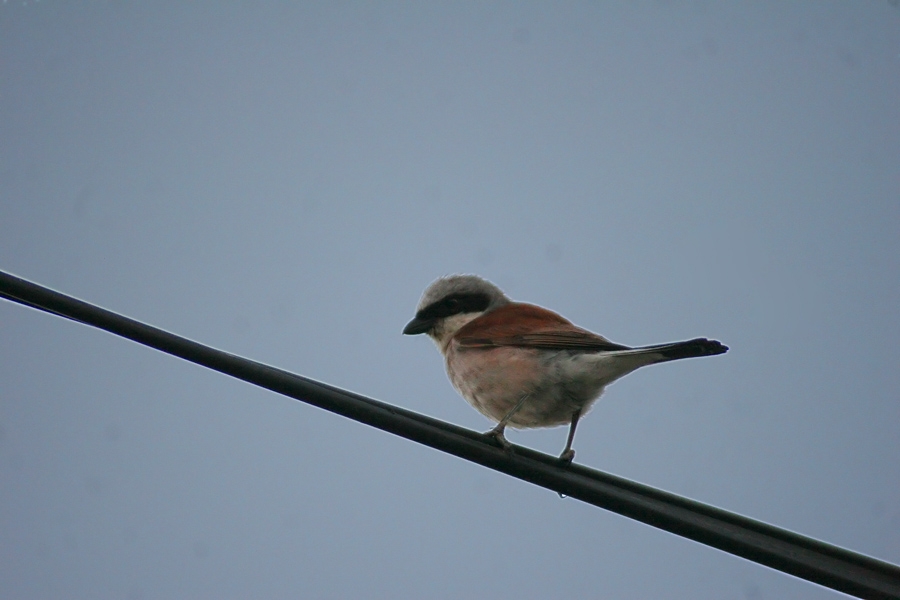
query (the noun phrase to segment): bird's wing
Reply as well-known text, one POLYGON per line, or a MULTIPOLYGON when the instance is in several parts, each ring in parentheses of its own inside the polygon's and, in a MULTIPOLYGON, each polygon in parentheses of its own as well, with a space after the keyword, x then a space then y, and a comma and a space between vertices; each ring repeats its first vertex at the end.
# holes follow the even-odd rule
POLYGON ((629 349, 628 347, 613 343, 599 335, 578 327, 556 313, 534 305, 515 303, 511 303, 488 312, 470 322, 458 331, 454 338, 461 348, 483 348, 507 346, 535 348, 553 350, 577 350, 591 352, 629 349))

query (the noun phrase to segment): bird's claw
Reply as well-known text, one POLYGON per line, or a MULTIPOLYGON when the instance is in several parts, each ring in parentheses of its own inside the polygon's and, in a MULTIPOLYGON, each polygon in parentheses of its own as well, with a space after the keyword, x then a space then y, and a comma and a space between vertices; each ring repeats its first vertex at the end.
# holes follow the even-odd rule
POLYGON ((512 447, 511 445, 505 437, 502 429, 494 428, 484 434, 487 437, 491 439, 504 450, 510 451, 512 447))

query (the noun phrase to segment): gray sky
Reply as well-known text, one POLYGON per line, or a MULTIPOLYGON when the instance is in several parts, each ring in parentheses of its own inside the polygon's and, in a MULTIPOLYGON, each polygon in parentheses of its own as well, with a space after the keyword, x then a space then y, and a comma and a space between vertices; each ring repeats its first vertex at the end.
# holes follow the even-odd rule
MULTIPOLYGON (((493 280, 514 298, 542 304, 619 343, 637 345, 708 336, 730 345, 728 355, 646 368, 614 384, 578 428, 578 462, 900 564, 900 346, 900 9, 895 2, 382 3, 128 4, 25 1, 0 4, 0 268, 196 340, 478 430, 492 425, 455 394, 429 341, 400 335, 426 285, 442 273, 475 272, 493 280)), ((0 301, 0 594, 10 598, 747 598, 833 598, 838 594, 487 470, 77 324, 0 301)), ((556 455, 566 439, 563 428, 510 433, 510 440, 556 455)))

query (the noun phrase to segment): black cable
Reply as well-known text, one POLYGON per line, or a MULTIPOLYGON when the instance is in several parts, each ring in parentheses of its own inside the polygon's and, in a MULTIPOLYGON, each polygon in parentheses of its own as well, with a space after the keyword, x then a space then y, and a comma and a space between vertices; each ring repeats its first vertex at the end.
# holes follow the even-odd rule
POLYGON ((577 499, 827 587, 863 598, 900 599, 900 567, 701 503, 579 465, 562 466, 556 458, 514 445, 512 452, 501 450, 481 434, 203 345, 106 310, 0 271, 0 297, 104 330, 195 363, 468 460, 577 499))

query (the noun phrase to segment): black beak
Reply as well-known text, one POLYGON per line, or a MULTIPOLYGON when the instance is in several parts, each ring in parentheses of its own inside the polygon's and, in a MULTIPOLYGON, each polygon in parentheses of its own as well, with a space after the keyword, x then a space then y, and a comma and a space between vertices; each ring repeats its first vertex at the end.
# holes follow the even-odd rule
POLYGON ((425 333, 431 330, 434 324, 434 319, 426 318, 421 318, 417 316, 405 326, 402 333, 406 335, 415 335, 425 333))

